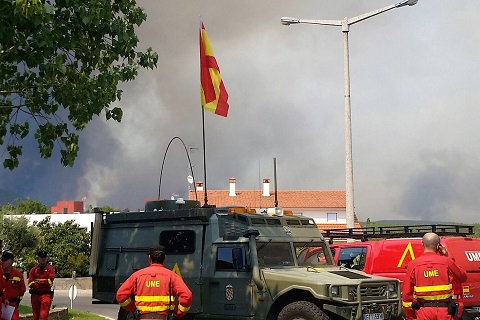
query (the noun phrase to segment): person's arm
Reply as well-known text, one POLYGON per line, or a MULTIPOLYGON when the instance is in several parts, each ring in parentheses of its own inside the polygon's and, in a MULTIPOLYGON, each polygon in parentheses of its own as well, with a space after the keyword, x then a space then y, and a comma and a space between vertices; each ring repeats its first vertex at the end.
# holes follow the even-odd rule
POLYGON ((457 282, 462 283, 466 281, 467 280, 467 276, 466 272, 463 268, 456 264, 456 263, 453 259, 449 258, 447 258, 448 260, 448 266, 452 274, 452 275, 457 282))
POLYGON ((120 306, 127 311, 131 312, 135 312, 136 310, 134 299, 131 298, 135 295, 133 283, 134 284, 135 283, 134 276, 135 275, 132 275, 121 285, 117 291, 116 295, 116 299, 120 306))
POLYGON ((50 266, 49 271, 49 282, 50 286, 53 286, 53 282, 55 278, 55 271, 54 267, 50 266))
POLYGON ((171 275, 172 283, 172 287, 173 295, 178 296, 178 306, 175 311, 175 317, 179 318, 183 317, 190 309, 192 302, 192 293, 188 287, 180 277, 176 274, 172 272, 172 277, 171 275))
POLYGON ((32 290, 36 290, 38 288, 38 284, 35 280, 35 267, 33 267, 29 272, 28 283, 28 287, 32 290))

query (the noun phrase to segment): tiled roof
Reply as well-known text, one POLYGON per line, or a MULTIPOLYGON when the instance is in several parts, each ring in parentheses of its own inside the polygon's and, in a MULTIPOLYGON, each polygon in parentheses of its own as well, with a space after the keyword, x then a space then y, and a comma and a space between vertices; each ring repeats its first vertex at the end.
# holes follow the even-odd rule
MULTIPOLYGON (((328 230, 339 229, 343 229, 347 228, 346 224, 344 223, 331 224, 327 223, 321 223, 317 224, 317 226, 318 230, 323 233, 324 231, 328 230)), ((361 226, 355 214, 354 224, 354 228, 361 228, 361 226)))
MULTIPOLYGON (((345 191, 333 190, 279 190, 277 194, 278 203, 280 207, 289 208, 345 208, 346 200, 345 191)), ((215 205, 218 207, 227 206, 237 206, 261 208, 274 207, 275 197, 274 192, 270 190, 270 196, 262 196, 262 190, 236 190, 236 196, 229 196, 229 190, 207 190, 208 204, 215 205)), ((197 191, 197 199, 202 202, 204 198, 204 191, 197 191)), ((189 199, 195 199, 195 193, 192 189, 189 193, 189 199)))

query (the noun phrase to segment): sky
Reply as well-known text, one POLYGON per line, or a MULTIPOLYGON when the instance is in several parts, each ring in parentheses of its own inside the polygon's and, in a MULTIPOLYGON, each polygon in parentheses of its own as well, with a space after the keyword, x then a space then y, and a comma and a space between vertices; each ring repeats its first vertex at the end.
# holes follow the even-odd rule
MULTIPOLYGON (((160 55, 156 70, 142 70, 133 82, 122 84, 123 99, 113 105, 124 109, 123 122, 105 121, 103 116, 91 122, 81 136, 79 157, 72 168, 62 168, 57 155, 48 160, 41 159, 36 144, 26 146, 18 169, 0 171, 0 188, 25 198, 29 197, 52 206, 58 200, 84 200, 87 205, 135 210, 144 206, 144 199, 158 197, 161 165, 165 156, 161 187, 161 198, 169 198, 173 195, 187 197, 189 170, 186 151, 178 139, 173 141, 166 154, 167 146, 173 137, 180 137, 185 144, 192 162, 195 179, 204 182, 202 142, 202 119, 199 88, 199 16, 204 23, 229 96, 230 111, 227 118, 205 113, 207 190, 228 189, 229 177, 236 177, 236 190, 260 190, 263 177, 273 179, 273 159, 276 158, 278 190, 345 190, 345 127, 343 61, 343 36, 340 27, 302 24, 283 27, 279 19, 284 16, 306 19, 338 20, 353 17, 396 3, 386 0, 287 0, 241 1, 208 0, 186 1, 145 0, 137 2, 148 14, 147 21, 138 28, 141 50, 151 47, 160 55)), ((349 38, 355 211, 360 220, 409 219, 452 222, 478 223, 480 176, 480 137, 477 121, 480 115, 480 30, 477 22, 480 6, 478 1, 419 0, 418 5, 397 8, 350 26, 349 38)))

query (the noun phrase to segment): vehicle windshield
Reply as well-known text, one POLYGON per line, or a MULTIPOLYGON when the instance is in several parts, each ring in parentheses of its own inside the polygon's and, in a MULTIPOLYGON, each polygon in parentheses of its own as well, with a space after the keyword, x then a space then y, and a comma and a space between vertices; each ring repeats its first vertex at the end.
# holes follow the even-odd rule
POLYGON ((290 242, 284 242, 281 243, 277 242, 271 242, 271 240, 267 242, 257 242, 257 252, 259 267, 264 267, 271 268, 289 266, 294 266, 294 260, 290 242))
POLYGON ((301 266, 309 266, 316 267, 329 266, 333 265, 333 261, 328 247, 326 243, 313 242, 305 244, 305 242, 301 243, 294 243, 294 246, 297 257, 298 265, 301 266))

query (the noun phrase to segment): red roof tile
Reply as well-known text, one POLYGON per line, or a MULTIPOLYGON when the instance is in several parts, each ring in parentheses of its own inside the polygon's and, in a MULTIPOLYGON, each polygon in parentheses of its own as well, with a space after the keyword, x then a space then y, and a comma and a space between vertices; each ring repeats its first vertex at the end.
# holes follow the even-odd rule
MULTIPOLYGON (((333 190, 328 191, 324 190, 282 190, 277 192, 278 203, 280 207, 289 208, 345 208, 346 200, 345 191, 333 190)), ((270 196, 262 196, 262 191, 258 190, 236 190, 236 196, 229 196, 229 190, 207 190, 208 203, 217 207, 228 206, 237 206, 261 208, 273 207, 275 200, 274 192, 270 190, 270 196)), ((202 202, 204 198, 204 191, 197 191, 197 199, 202 202)), ((189 193, 189 199, 195 199, 195 193, 192 189, 189 193)))

